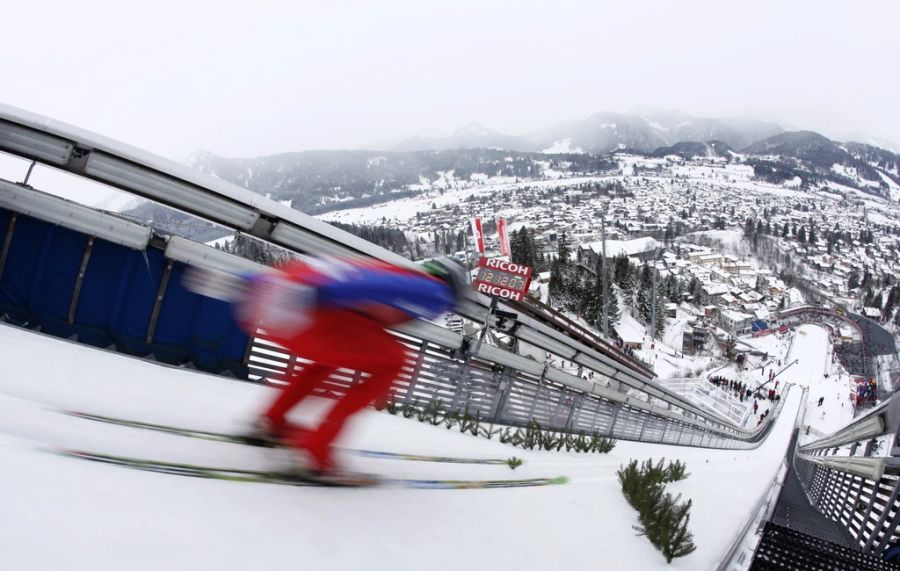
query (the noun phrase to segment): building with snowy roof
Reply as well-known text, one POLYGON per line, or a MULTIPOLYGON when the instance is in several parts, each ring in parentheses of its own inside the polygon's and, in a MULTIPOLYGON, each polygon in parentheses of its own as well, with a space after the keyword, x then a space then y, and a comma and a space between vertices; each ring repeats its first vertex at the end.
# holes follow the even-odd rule
MULTIPOLYGON (((623 254, 635 261, 642 262, 653 259, 659 254, 663 247, 661 243, 651 237, 645 237, 629 240, 606 240, 606 258, 613 258, 623 254)), ((583 258, 593 266, 603 251, 603 241, 597 241, 581 244, 580 249, 583 258)))
POLYGON ((719 323, 722 328, 734 336, 749 334, 751 331, 751 326, 755 316, 729 309, 724 309, 719 312, 719 323))

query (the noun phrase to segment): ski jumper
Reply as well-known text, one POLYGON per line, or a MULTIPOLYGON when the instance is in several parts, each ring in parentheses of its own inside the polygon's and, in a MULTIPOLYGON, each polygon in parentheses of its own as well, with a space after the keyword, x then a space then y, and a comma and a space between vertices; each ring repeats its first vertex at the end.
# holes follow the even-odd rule
POLYGON ((292 262, 282 267, 280 274, 264 274, 236 307, 239 321, 249 330, 259 324, 265 328, 268 336, 291 352, 313 362, 299 372, 289 371, 286 385, 265 413, 273 430, 292 446, 306 450, 322 471, 333 467, 332 444, 352 415, 374 402, 385 398, 406 361, 406 349, 384 328, 422 317, 434 317, 452 308, 455 302, 452 286, 427 274, 374 261, 317 260, 312 262, 292 262), (324 383, 337 368, 346 368, 368 374, 339 397, 318 427, 308 430, 289 426, 286 419, 287 413, 324 383))

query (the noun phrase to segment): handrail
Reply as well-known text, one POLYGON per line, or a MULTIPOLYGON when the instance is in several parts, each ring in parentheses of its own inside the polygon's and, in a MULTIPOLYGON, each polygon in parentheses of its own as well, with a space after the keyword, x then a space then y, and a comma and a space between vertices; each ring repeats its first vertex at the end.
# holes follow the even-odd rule
POLYGON ((798 457, 805 461, 820 465, 843 473, 857 475, 875 481, 879 480, 884 474, 886 463, 884 458, 859 457, 841 456, 832 456, 820 457, 798 454, 798 457))
POLYGON ((520 302, 510 302, 509 305, 517 309, 521 309, 532 314, 537 313, 546 318, 558 321, 562 327, 569 331, 574 331, 582 338, 590 341, 596 348, 607 352, 614 358, 638 370, 651 377, 655 376, 655 372, 640 360, 625 354, 619 349, 600 337, 595 333, 551 307, 531 298, 526 298, 520 302))

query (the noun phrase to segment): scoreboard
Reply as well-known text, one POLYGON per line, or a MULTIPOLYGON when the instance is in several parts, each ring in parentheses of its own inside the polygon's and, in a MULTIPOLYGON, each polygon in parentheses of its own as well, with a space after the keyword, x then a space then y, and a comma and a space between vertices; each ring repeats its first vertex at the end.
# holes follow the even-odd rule
POLYGON ((479 261, 477 273, 473 285, 477 291, 489 295, 515 301, 521 301, 527 293, 532 278, 533 268, 501 260, 482 257, 479 261))

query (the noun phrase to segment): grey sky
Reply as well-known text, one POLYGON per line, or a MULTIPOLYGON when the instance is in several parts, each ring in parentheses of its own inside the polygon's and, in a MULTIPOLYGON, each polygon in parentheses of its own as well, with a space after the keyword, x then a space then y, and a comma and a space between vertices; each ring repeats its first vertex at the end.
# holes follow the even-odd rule
POLYGON ((683 110, 696 115, 771 118, 795 128, 812 128, 840 138, 852 133, 900 142, 900 76, 898 72, 900 2, 760 1, 470 2, 200 2, 157 0, 146 3, 113 1, 46 2, 6 2, 0 64, 0 101, 52 116, 179 160, 197 148, 235 157, 314 148, 353 148, 426 130, 450 131, 471 121, 513 134, 601 111, 628 111, 637 106, 683 110))

